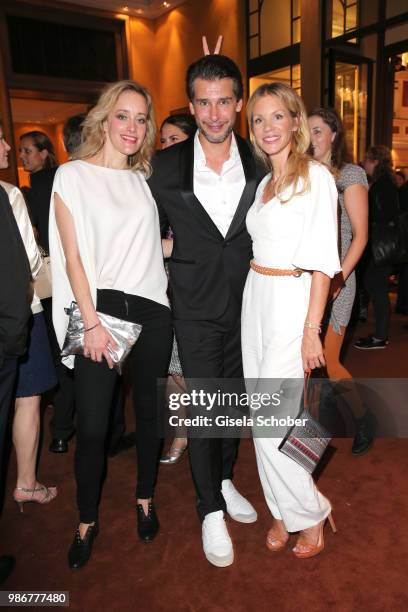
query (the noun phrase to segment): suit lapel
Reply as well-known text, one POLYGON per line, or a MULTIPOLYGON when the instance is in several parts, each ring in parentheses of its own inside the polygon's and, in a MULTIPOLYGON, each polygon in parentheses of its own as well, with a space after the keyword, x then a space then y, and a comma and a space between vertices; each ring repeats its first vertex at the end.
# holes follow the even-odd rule
POLYGON ((251 151, 247 143, 237 135, 235 135, 238 148, 245 176, 246 183, 239 202, 236 211, 229 228, 225 239, 230 239, 239 229, 244 220, 249 209, 254 199, 257 182, 256 165, 251 151))
POLYGON ((185 202, 200 223, 204 225, 216 238, 224 240, 222 235, 194 193, 194 137, 192 137, 181 144, 180 157, 180 184, 181 194, 185 202))

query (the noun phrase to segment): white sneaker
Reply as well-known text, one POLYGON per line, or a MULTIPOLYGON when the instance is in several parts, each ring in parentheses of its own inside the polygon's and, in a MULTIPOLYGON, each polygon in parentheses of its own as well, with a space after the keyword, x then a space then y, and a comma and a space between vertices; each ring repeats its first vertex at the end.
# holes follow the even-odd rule
POLYGON ((223 511, 212 512, 206 515, 202 525, 203 550, 208 561, 212 564, 218 567, 225 567, 233 564, 234 556, 232 542, 227 530, 223 511))
POLYGON ((222 480, 222 494, 226 503, 227 511, 231 518, 239 522, 246 523, 254 523, 257 519, 257 513, 252 504, 239 493, 230 479, 222 480))

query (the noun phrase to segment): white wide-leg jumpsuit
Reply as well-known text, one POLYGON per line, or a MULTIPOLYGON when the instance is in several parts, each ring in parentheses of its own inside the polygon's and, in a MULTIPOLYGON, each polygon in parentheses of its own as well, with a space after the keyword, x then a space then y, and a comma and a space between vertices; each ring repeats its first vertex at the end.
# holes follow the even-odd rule
MULTIPOLYGON (((309 302, 312 273, 315 269, 332 277, 341 270, 338 253, 337 228, 337 192, 334 180, 326 168, 315 162, 309 162, 311 190, 284 203, 276 197, 266 203, 262 203, 262 194, 269 175, 260 183, 254 203, 247 215, 247 228, 253 240, 254 261, 261 266, 284 269, 300 268, 308 271, 299 276, 266 276, 250 270, 244 291, 242 317, 242 345, 244 373, 248 391, 275 392, 287 384, 297 383, 299 401, 304 376, 301 357, 301 343, 309 302)), ((253 432, 258 470, 268 507, 275 518, 283 520, 287 531, 294 532, 313 526, 327 517, 331 510, 330 502, 317 490, 311 474, 277 449, 282 437, 263 437, 262 428, 254 427, 253 432)), ((291 413, 295 417, 299 409, 299 402, 291 413)), ((290 188, 280 198, 285 199, 291 192, 290 188)))

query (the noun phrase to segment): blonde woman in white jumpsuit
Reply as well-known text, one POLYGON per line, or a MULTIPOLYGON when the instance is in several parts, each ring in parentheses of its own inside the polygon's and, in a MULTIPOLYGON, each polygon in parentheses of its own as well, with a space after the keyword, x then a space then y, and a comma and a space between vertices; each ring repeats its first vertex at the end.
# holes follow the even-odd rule
MULTIPOLYGON (((248 117, 252 140, 257 154, 264 159, 271 171, 259 185, 255 200, 247 216, 247 228, 253 240, 254 257, 244 291, 242 319, 242 343, 244 372, 249 390, 279 390, 284 379, 290 385, 297 381, 301 387, 305 372, 325 364, 320 337, 320 324, 325 308, 331 278, 341 270, 337 242, 337 191, 333 177, 324 166, 313 161, 306 155, 310 140, 306 114, 302 101, 289 86, 279 83, 261 85, 253 94, 248 104, 248 117)), ((277 449, 282 438, 255 427, 253 431, 258 469, 267 504, 274 518, 273 525, 267 536, 267 547, 273 551, 283 550, 289 538, 289 532, 300 532, 294 551, 296 556, 303 558, 317 555, 324 548, 323 529, 327 517, 331 519, 331 504, 317 489, 309 473, 277 449)), ((299 407, 298 403, 294 412, 295 417, 299 407)))

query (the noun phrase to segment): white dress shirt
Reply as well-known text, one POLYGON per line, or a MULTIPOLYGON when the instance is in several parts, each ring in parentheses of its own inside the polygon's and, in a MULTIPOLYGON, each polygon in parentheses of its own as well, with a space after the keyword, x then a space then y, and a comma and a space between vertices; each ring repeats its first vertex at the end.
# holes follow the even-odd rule
POLYGON ((243 168, 234 133, 232 137, 229 159, 224 162, 220 175, 206 165, 206 158, 199 139, 197 130, 194 143, 194 193, 224 238, 227 233, 241 197, 246 182, 243 168))

